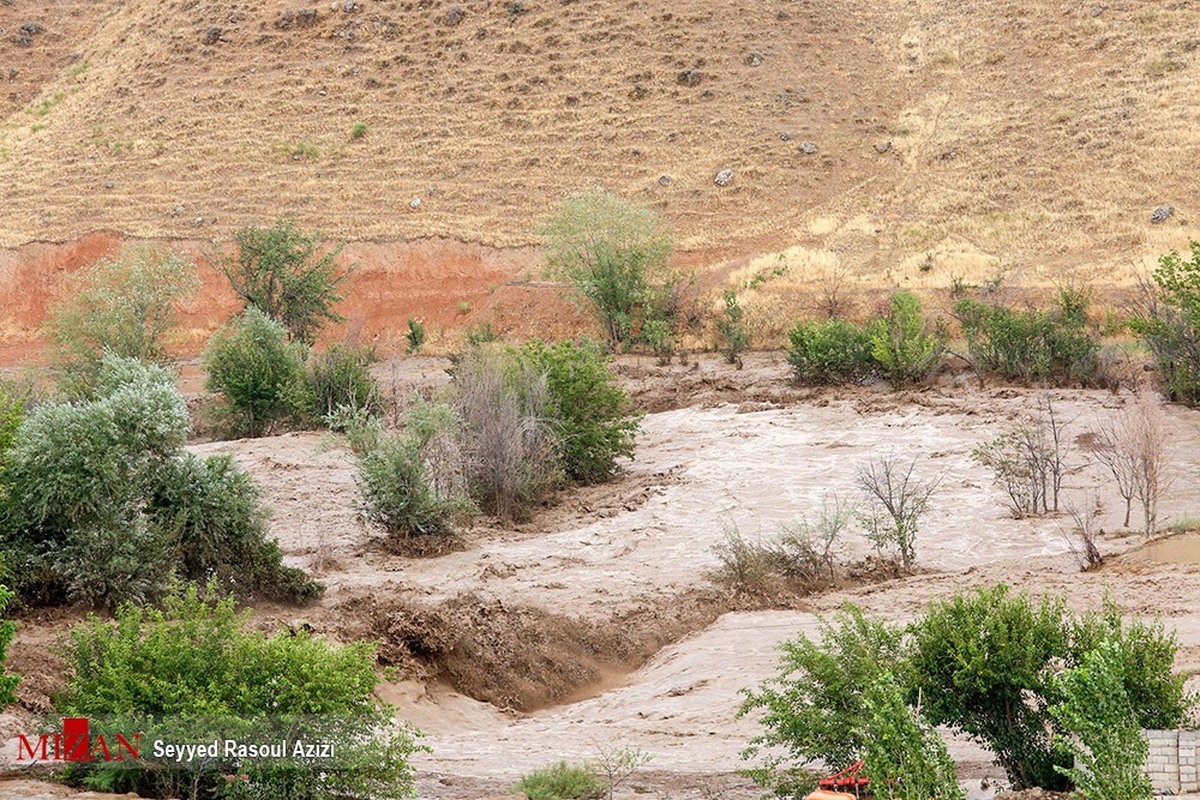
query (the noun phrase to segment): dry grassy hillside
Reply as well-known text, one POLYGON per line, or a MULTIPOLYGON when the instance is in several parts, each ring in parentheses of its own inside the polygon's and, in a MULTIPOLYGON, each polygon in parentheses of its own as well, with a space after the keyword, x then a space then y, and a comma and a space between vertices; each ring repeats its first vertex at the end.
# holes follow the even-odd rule
POLYGON ((537 220, 565 193, 597 184, 664 211, 677 228, 682 246, 709 262, 781 250, 794 262, 844 266, 873 281, 945 286, 951 274, 1019 270, 1032 282, 1078 269, 1104 278, 1187 240, 1197 202, 1195 88, 1200 54, 1200 4, 1190 0, 1107 3, 819 0, 609 2, 605 0, 356 0, 320 1, 6 0, 0 7, 0 74, 13 88, 2 107, 0 245, 69 240, 106 228, 137 237, 220 239, 246 223, 285 214, 347 239, 444 237, 505 247, 536 242, 537 220), (1176 208, 1165 224, 1151 225, 1151 211, 1162 203, 1176 208), (724 167, 737 173, 724 189, 712 179, 724 167), (356 122, 367 124, 365 137, 351 137, 356 122))

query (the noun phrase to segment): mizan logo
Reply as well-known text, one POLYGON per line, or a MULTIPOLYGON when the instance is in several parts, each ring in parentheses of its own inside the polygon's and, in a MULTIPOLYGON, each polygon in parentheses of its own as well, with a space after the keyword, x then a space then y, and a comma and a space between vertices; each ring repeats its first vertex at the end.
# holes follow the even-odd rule
POLYGON ((142 733, 136 733, 129 736, 117 733, 107 737, 103 734, 91 735, 89 718, 64 718, 62 732, 38 734, 32 738, 18 733, 18 748, 17 761, 54 761, 77 762, 138 760, 142 733))

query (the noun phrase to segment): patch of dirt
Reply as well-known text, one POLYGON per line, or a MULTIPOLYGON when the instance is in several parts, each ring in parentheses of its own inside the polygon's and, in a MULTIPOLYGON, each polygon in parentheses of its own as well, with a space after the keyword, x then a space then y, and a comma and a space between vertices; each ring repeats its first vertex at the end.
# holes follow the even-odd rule
POLYGON ((706 627, 729 607, 724 597, 713 589, 697 589, 673 598, 669 603, 649 601, 637 608, 600 620, 583 619, 531 605, 484 598, 475 593, 464 593, 432 606, 370 596, 349 599, 335 610, 338 639, 379 639, 379 660, 382 665, 405 667, 410 675, 447 684, 457 692, 497 707, 527 712, 562 703, 604 683, 606 678, 632 672, 667 644, 706 627))

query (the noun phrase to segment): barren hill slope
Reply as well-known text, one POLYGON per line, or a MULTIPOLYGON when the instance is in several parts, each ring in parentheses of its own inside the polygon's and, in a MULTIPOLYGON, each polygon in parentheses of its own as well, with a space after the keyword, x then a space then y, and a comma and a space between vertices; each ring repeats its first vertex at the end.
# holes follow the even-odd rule
POLYGON ((0 6, 0 66, 16 64, 17 82, 43 79, 36 97, 9 95, 0 148, 0 245, 72 240, 99 229, 137 237, 221 239, 243 224, 287 215, 347 239, 414 239, 432 235, 505 247, 536 242, 537 221, 566 192, 599 185, 666 212, 686 248, 721 256, 800 248, 881 280, 945 285, 950 275, 1013 267, 1049 277, 1082 267, 1103 277, 1186 241, 1196 204, 1196 86, 1200 14, 1191 0, 1110 3, 829 0, 709 0, 339 1, 335 3, 123 0, 12 0, 0 6), (1161 203, 1177 209, 1165 224, 1151 227, 1150 212, 1161 203), (724 167, 737 173, 724 189, 712 179, 724 167), (21 40, 27 22, 45 29, 21 40), (366 123, 365 137, 351 137, 356 122, 366 123))

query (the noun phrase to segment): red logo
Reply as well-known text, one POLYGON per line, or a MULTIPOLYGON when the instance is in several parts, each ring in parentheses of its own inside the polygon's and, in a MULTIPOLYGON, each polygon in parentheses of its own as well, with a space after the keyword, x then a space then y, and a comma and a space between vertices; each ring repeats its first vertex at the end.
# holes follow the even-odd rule
POLYGON ((141 733, 132 734, 132 742, 123 734, 113 734, 108 737, 101 733, 91 736, 89 718, 64 718, 62 732, 38 734, 32 739, 23 734, 18 734, 18 750, 17 761, 60 761, 71 762, 114 761, 137 760, 139 756, 141 733))

